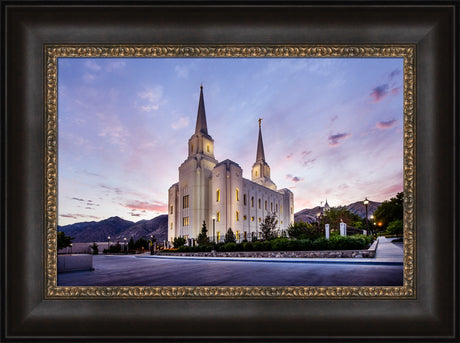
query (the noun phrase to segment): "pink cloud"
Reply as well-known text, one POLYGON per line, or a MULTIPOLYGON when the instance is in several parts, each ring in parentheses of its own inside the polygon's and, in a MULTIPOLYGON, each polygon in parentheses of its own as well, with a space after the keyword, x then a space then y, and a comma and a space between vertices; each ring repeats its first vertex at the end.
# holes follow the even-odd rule
POLYGON ((153 203, 142 201, 135 200, 121 206, 134 210, 142 210, 151 211, 166 212, 167 210, 167 204, 156 202, 153 203))
POLYGON ((381 121, 376 123, 376 127, 379 129, 387 129, 393 127, 394 127, 397 122, 397 120, 393 119, 394 120, 385 121, 381 121))

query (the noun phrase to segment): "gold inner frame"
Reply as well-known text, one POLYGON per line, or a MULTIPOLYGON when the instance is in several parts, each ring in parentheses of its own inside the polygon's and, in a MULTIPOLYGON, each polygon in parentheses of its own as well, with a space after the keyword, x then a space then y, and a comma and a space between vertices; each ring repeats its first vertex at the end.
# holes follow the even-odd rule
POLYGON ((130 45, 44 45, 45 77, 45 135, 46 139, 45 152, 45 200, 44 265, 45 299, 128 298, 175 299, 193 298, 284 299, 326 298, 339 299, 353 298, 412 299, 416 298, 416 260, 415 203, 415 132, 416 84, 415 65, 416 49, 414 45, 254 45, 130 45), (183 58, 192 57, 244 57, 248 58, 267 57, 281 57, 286 58, 297 57, 361 57, 376 58, 395 57, 404 58, 404 150, 403 167, 404 189, 404 266, 403 286, 332 286, 260 287, 256 286, 204 287, 115 286, 111 287, 95 286, 57 286, 57 100, 57 63, 59 57, 179 57, 183 58))

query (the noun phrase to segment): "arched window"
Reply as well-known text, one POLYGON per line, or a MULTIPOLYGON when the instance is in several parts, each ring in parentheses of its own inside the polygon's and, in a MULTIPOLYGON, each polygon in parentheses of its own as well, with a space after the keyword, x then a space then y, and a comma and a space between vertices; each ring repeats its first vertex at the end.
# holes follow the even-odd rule
POLYGON ((247 216, 245 214, 243 217, 244 222, 247 218, 247 216))
POLYGON ((216 217, 217 222, 220 222, 220 212, 217 212, 216 217))
POLYGON ((258 206, 260 210, 261 207, 261 200, 259 197, 258 202, 258 206))
POLYGON ((273 211, 273 203, 271 201, 271 211, 273 211))
POLYGON ((278 204, 276 204, 276 212, 278 212, 278 204))
POLYGON ((254 196, 252 196, 251 199, 251 207, 254 207, 254 196))
POLYGON ((236 201, 239 201, 239 189, 237 188, 236 187, 235 194, 236 201))
POLYGON ((258 171, 256 169, 255 174, 256 178, 258 175, 258 171))
POLYGON ((244 204, 245 206, 247 202, 246 198, 246 194, 243 195, 244 204))
POLYGON ((195 152, 194 151, 194 146, 192 142, 191 147, 191 153, 195 152))
POLYGON ((210 146, 211 145, 207 144, 207 151, 209 154, 210 150, 210 146))
POLYGON ((239 221, 239 211, 236 211, 236 221, 239 221))
POLYGON ((220 240, 220 233, 218 230, 217 235, 217 242, 221 241, 220 240))
POLYGON ((252 216, 251 219, 251 221, 254 221, 254 216, 252 216))
POLYGON ((265 200, 265 204, 264 207, 266 211, 267 209, 267 200, 265 200))
POLYGON ((216 192, 216 202, 219 202, 220 200, 220 189, 217 189, 216 192))

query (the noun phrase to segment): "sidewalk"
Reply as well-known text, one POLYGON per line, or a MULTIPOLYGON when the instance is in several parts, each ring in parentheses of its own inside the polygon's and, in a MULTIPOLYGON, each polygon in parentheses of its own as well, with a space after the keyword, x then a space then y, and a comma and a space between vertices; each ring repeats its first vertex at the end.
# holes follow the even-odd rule
POLYGON ((403 265, 403 243, 391 243, 391 239, 387 239, 384 237, 378 237, 378 244, 375 258, 268 258, 262 257, 258 258, 240 257, 212 257, 178 256, 152 255, 136 256, 138 258, 174 259, 191 260, 200 260, 231 261, 264 262, 287 263, 298 263, 343 264, 358 264, 385 265, 403 265))

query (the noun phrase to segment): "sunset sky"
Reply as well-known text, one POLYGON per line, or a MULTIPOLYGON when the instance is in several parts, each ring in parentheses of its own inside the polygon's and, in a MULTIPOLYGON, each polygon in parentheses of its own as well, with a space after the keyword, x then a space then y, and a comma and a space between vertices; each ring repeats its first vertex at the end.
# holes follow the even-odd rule
POLYGON ((215 141, 215 158, 219 161, 231 159, 243 167, 243 177, 248 178, 256 157, 258 118, 263 118, 262 129, 266 161, 271 166, 271 177, 279 189, 288 188, 294 193, 295 211, 318 206, 327 199, 330 206, 344 205, 366 198, 375 201, 385 201, 403 189, 403 58, 59 58, 58 71, 58 224, 63 225, 84 221, 96 221, 115 216, 134 221, 149 219, 166 212, 168 188, 178 180, 178 167, 186 159, 188 138, 194 133, 200 87, 203 83, 208 132, 215 141))

